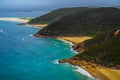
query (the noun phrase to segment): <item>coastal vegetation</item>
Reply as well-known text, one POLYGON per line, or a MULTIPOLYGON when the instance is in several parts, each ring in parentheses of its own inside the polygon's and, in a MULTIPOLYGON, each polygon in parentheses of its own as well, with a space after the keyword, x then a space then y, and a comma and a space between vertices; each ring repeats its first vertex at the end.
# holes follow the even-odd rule
POLYGON ((49 36, 94 36, 98 35, 102 33, 108 32, 113 29, 117 28, 120 24, 120 9, 116 8, 108 7, 104 7, 100 8, 93 8, 85 10, 78 11, 72 14, 68 15, 57 21, 49 25, 41 30, 37 33, 36 32, 37 37, 38 35, 49 36))

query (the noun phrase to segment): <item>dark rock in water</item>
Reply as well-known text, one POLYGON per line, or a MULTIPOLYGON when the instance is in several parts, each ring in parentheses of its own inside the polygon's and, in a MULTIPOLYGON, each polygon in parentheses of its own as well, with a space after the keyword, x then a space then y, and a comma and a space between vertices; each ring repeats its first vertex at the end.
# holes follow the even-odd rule
POLYGON ((43 35, 45 36, 38 34, 40 33, 36 33, 32 36, 39 38, 55 38, 52 36, 53 37, 49 36, 47 36, 43 35))
POLYGON ((80 66, 82 61, 83 60, 80 60, 76 57, 71 58, 67 59, 59 60, 59 63, 68 63, 72 65, 74 65, 77 66, 75 65, 80 66))
POLYGON ((20 24, 16 24, 19 25, 26 25, 26 23, 18 23, 20 24))
POLYGON ((32 35, 35 37, 40 37, 40 35, 36 33, 37 34, 32 35))
POLYGON ((74 45, 73 44, 72 48, 77 51, 81 53, 85 51, 84 43, 79 43, 74 45))
POLYGON ((66 59, 61 60, 57 61, 60 63, 65 63, 69 61, 66 59))

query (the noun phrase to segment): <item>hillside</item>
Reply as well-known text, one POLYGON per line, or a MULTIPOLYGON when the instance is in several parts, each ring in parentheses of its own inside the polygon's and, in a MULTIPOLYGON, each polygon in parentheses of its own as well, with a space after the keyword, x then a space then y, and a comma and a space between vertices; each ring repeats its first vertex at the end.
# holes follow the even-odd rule
POLYGON ((33 19, 28 22, 28 24, 50 24, 59 20, 63 17, 71 14, 75 12, 79 11, 83 10, 82 11, 90 9, 86 7, 82 8, 83 7, 79 8, 80 7, 76 8, 63 8, 55 10, 49 13, 39 17, 33 19))
POLYGON ((81 51, 79 50, 82 50, 83 49, 84 51, 80 54, 78 54, 71 59, 84 60, 88 62, 91 62, 101 65, 114 68, 119 68, 120 70, 120 28, 118 28, 114 30, 113 31, 103 35, 101 35, 95 38, 76 45, 77 50, 78 48, 80 53, 81 51))
POLYGON ((120 24, 120 9, 109 7, 104 7, 100 8, 93 8, 83 11, 85 10, 81 11, 78 11, 72 14, 68 15, 64 17, 58 21, 53 23, 39 31, 39 32, 34 35, 37 37, 38 37, 42 35, 43 36, 81 36, 88 35, 86 36, 91 35, 96 35, 106 32, 108 32, 113 29, 117 28, 120 24))

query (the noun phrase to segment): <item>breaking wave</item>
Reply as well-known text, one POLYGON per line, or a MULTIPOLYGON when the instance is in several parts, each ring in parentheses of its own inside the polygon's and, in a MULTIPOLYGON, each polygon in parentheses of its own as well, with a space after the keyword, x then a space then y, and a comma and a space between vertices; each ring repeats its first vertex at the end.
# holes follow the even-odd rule
POLYGON ((55 63, 53 64, 59 64, 58 60, 55 60, 51 62, 55 63))
POLYGON ((90 74, 88 73, 90 72, 88 72, 82 68, 81 68, 78 66, 76 66, 77 69, 73 71, 76 71, 82 74, 83 75, 84 75, 90 78, 94 79, 94 77, 90 74))

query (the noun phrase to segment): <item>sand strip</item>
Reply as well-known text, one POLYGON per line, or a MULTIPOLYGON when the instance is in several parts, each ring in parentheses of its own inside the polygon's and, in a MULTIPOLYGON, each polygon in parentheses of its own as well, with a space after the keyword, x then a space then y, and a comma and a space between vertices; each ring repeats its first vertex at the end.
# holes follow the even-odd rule
POLYGON ((0 18, 0 20, 5 21, 10 21, 15 22, 26 23, 30 20, 29 19, 19 18, 0 18))

